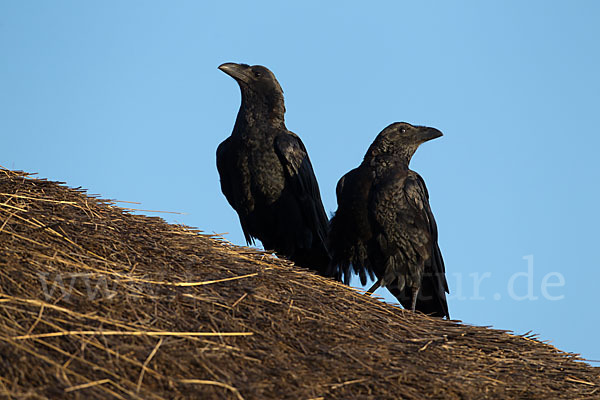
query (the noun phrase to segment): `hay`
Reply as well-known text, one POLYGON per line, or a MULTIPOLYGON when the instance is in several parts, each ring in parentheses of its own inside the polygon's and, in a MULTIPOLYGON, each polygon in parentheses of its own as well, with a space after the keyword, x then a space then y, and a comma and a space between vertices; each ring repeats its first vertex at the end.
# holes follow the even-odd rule
POLYGON ((501 331, 431 318, 401 310, 261 252, 232 245, 184 226, 169 225, 159 218, 133 215, 109 201, 86 196, 83 191, 8 170, 0 170, 0 394, 8 398, 135 399, 203 398, 208 399, 413 399, 446 398, 454 399, 511 398, 523 399, 600 398, 600 370, 529 336, 517 336, 501 331))

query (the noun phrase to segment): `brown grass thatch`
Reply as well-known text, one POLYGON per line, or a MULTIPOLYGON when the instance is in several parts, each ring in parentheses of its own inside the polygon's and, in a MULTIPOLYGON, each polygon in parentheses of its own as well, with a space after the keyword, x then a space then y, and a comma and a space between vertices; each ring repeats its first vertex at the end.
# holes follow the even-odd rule
POLYGON ((27 399, 59 398, 140 399, 198 398, 209 399, 416 399, 447 398, 451 399, 510 398, 529 399, 600 398, 600 370, 533 338, 517 336, 501 331, 431 318, 401 310, 258 251, 232 245, 185 227, 166 224, 161 219, 131 214, 107 201, 85 196, 84 191, 0 169, 0 394, 6 398, 27 399))

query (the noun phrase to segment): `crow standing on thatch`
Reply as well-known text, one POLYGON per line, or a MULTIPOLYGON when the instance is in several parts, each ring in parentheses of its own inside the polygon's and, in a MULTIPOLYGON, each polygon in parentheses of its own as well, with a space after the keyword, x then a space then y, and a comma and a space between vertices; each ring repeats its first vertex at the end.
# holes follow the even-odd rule
POLYGON ((283 92, 273 73, 264 66, 229 63, 225 63, 218 68, 234 78, 240 86, 242 101, 231 136, 221 143, 217 150, 217 166, 220 176, 222 192, 238 214, 247 243, 252 243, 258 238, 265 248, 287 257, 297 264, 314 270, 323 275, 327 274, 330 258, 326 245, 328 219, 323 207, 317 182, 306 149, 298 136, 287 130, 284 121, 285 110, 283 92))
POLYGON ((338 209, 331 221, 329 241, 335 276, 343 275, 345 283, 349 282, 351 268, 359 274, 362 284, 366 285, 366 276, 375 274, 378 282, 371 291, 380 285, 386 287, 400 302, 404 307, 441 317, 449 317, 445 293, 448 289, 443 260, 438 244, 437 226, 430 208, 428 192, 423 179, 415 172, 409 169, 409 163, 420 143, 442 136, 441 132, 433 128, 411 125, 407 123, 394 123, 384 129, 377 137, 368 150, 361 165, 349 172, 340 179, 336 188, 338 209))

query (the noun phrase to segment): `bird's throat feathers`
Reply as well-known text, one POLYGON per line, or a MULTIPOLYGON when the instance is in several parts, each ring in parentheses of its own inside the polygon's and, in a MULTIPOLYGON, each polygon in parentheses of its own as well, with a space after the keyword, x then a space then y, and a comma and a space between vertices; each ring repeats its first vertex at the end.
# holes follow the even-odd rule
POLYGON ((408 169, 412 157, 418 148, 418 144, 406 146, 390 140, 377 140, 371 145, 364 158, 364 162, 373 165, 379 165, 379 167, 398 168, 408 169))
POLYGON ((239 110, 236 122, 236 128, 240 123, 249 126, 257 126, 265 124, 270 127, 285 128, 284 116, 285 112, 285 107, 282 93, 274 92, 262 93, 241 87, 242 97, 242 103, 239 110))

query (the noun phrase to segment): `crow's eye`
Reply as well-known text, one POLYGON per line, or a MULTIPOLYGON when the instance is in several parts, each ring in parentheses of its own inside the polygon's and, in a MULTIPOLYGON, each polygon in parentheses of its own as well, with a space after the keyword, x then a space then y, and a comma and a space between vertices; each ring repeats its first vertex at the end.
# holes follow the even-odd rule
POLYGON ((405 133, 406 132, 406 128, 403 127, 401 130, 401 133, 405 133))
POLYGON ((258 78, 262 76, 261 72, 259 71, 254 71, 255 78, 256 77, 258 78))

